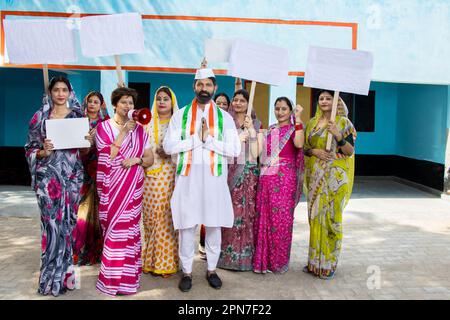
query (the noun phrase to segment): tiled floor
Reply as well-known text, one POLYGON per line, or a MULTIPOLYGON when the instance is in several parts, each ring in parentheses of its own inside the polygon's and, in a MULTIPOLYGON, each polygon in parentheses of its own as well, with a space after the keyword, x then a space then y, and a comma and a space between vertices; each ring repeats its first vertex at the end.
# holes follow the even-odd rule
MULTIPOLYGON (((306 204, 303 200, 297 208, 291 257, 290 270, 284 275, 273 274, 261 275, 250 272, 235 272, 218 270, 224 284, 221 290, 215 290, 209 287, 204 277, 206 266, 197 256, 194 263, 193 289, 188 293, 181 293, 177 287, 179 275, 166 279, 143 274, 139 293, 131 297, 119 297, 113 299, 450 299, 450 202, 392 180, 357 179, 352 197, 344 215, 344 238, 343 249, 335 279, 328 281, 317 279, 300 271, 306 262, 309 234, 306 209, 306 204)), ((27 187, 0 186, 0 299, 55 299, 37 295, 36 290, 39 271, 40 239, 39 214, 33 192, 27 187)), ((80 288, 61 296, 56 299, 111 299, 94 290, 99 266, 86 266, 78 269, 80 276, 80 288)))

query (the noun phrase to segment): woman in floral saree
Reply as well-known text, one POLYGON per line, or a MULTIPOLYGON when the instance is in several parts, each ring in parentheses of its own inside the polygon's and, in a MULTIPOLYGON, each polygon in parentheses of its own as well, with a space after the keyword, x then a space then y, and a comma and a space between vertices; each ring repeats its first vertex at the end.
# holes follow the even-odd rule
POLYGON ((259 181, 256 208, 255 235, 255 252, 253 262, 253 271, 257 273, 265 273, 270 272, 283 273, 287 271, 289 265, 295 207, 299 202, 302 189, 303 157, 302 149, 304 140, 303 126, 301 122, 301 115, 302 107, 298 105, 295 111, 295 126, 291 119, 294 112, 292 104, 288 98, 282 97, 275 101, 275 113, 278 123, 271 126, 260 144, 264 148, 261 157, 261 175, 259 181))
POLYGON ((233 205, 234 215, 234 223, 232 228, 222 228, 222 233, 221 254, 218 264, 218 268, 242 271, 249 271, 253 270, 254 237, 253 233, 256 207, 256 196, 259 174, 259 168, 257 160, 257 135, 261 127, 261 122, 256 118, 256 114, 253 109, 251 117, 247 116, 247 110, 249 99, 249 95, 246 90, 242 89, 235 92, 230 111, 241 139, 241 154, 230 163, 228 167, 228 183, 230 190, 233 205), (250 149, 252 146, 256 148, 253 156, 250 149), (245 125, 250 126, 251 122, 250 130, 245 131, 245 125))
POLYGON ((80 199, 80 190, 83 179, 83 167, 78 149, 55 150, 51 140, 46 138, 46 131, 45 120, 50 119, 59 119, 80 118, 84 116, 80 105, 76 98, 69 81, 63 77, 56 77, 51 80, 49 86, 49 94, 44 96, 42 107, 35 113, 29 124, 28 138, 25 147, 26 155, 31 175, 31 187, 35 190, 41 215, 42 249, 38 293, 45 295, 51 294, 57 296, 75 287, 75 276, 73 264, 73 244, 72 233, 76 223, 78 206, 80 199))
POLYGON ((84 176, 83 185, 80 191, 81 197, 77 218, 77 224, 74 233, 74 263, 80 265, 91 265, 99 262, 102 253, 103 241, 101 229, 98 214, 98 206, 99 200, 97 192, 96 180, 98 155, 94 140, 97 126, 101 122, 109 119, 102 93, 93 91, 86 96, 83 102, 83 108, 85 116, 89 118, 90 130, 89 134, 92 138, 93 142, 91 148, 80 150, 84 169, 84 176))
POLYGON ((353 125, 347 117, 338 115, 335 121, 330 120, 332 108, 333 92, 322 90, 319 95, 318 106, 316 114, 308 123, 306 128, 305 155, 305 185, 307 192, 308 212, 310 228, 310 235, 308 263, 304 270, 324 279, 330 279, 334 277, 342 244, 342 214, 351 194, 351 187, 353 183, 354 160, 352 156, 354 152, 353 146, 356 133, 353 125), (325 149, 328 133, 329 131, 333 136, 332 145, 329 153, 325 149))

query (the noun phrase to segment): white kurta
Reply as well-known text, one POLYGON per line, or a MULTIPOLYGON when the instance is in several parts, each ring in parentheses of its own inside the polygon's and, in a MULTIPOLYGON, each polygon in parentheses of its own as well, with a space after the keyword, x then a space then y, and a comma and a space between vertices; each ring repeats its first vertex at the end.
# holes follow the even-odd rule
POLYGON ((186 124, 186 139, 181 141, 182 127, 184 108, 177 111, 172 117, 163 143, 163 147, 166 153, 172 155, 192 150, 192 162, 190 172, 188 176, 177 175, 173 194, 171 200, 172 215, 175 229, 184 229, 191 228, 199 224, 203 224, 208 227, 233 227, 234 215, 229 188, 227 182, 228 170, 227 157, 235 157, 239 155, 241 150, 241 145, 234 121, 227 112, 223 112, 223 140, 219 141, 216 137, 209 136, 204 144, 200 139, 198 133, 201 129, 202 118, 206 118, 209 128, 208 112, 212 104, 208 104, 203 112, 199 107, 197 113, 195 133, 189 137, 190 122, 186 124), (222 155, 222 173, 219 177, 212 174, 210 164, 210 150, 222 155))

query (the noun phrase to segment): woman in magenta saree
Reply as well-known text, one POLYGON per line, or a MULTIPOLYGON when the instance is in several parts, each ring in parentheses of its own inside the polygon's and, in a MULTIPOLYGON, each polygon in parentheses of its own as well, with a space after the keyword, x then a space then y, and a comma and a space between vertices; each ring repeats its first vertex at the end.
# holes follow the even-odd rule
POLYGON ((270 272, 283 273, 288 270, 292 240, 292 234, 295 208, 299 201, 302 189, 303 157, 302 147, 304 140, 303 126, 300 121, 301 107, 297 106, 295 113, 296 125, 292 124, 291 119, 293 108, 289 99, 282 97, 275 101, 275 114, 279 123, 270 127, 262 142, 261 171, 256 202, 255 237, 255 250, 253 262, 253 271, 257 273, 265 273, 270 272))
POLYGON ((99 152, 97 174, 97 187, 100 200, 99 207, 99 218, 103 233, 104 243, 99 278, 96 286, 99 291, 108 295, 127 295, 136 293, 138 289, 142 265, 141 256, 141 246, 140 223, 141 216, 144 175, 144 167, 149 166, 153 160, 149 142, 149 137, 142 126, 127 118, 127 112, 133 108, 138 95, 133 89, 125 88, 119 88, 112 92, 112 102, 115 112, 114 118, 99 124, 97 128, 96 143, 99 152))

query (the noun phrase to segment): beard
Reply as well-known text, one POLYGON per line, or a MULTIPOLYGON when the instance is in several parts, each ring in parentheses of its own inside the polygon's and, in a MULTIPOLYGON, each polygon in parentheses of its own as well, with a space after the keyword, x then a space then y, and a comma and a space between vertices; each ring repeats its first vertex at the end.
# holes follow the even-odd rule
POLYGON ((196 98, 199 103, 204 104, 208 103, 212 98, 212 96, 213 94, 203 90, 202 91, 196 92, 196 98))

